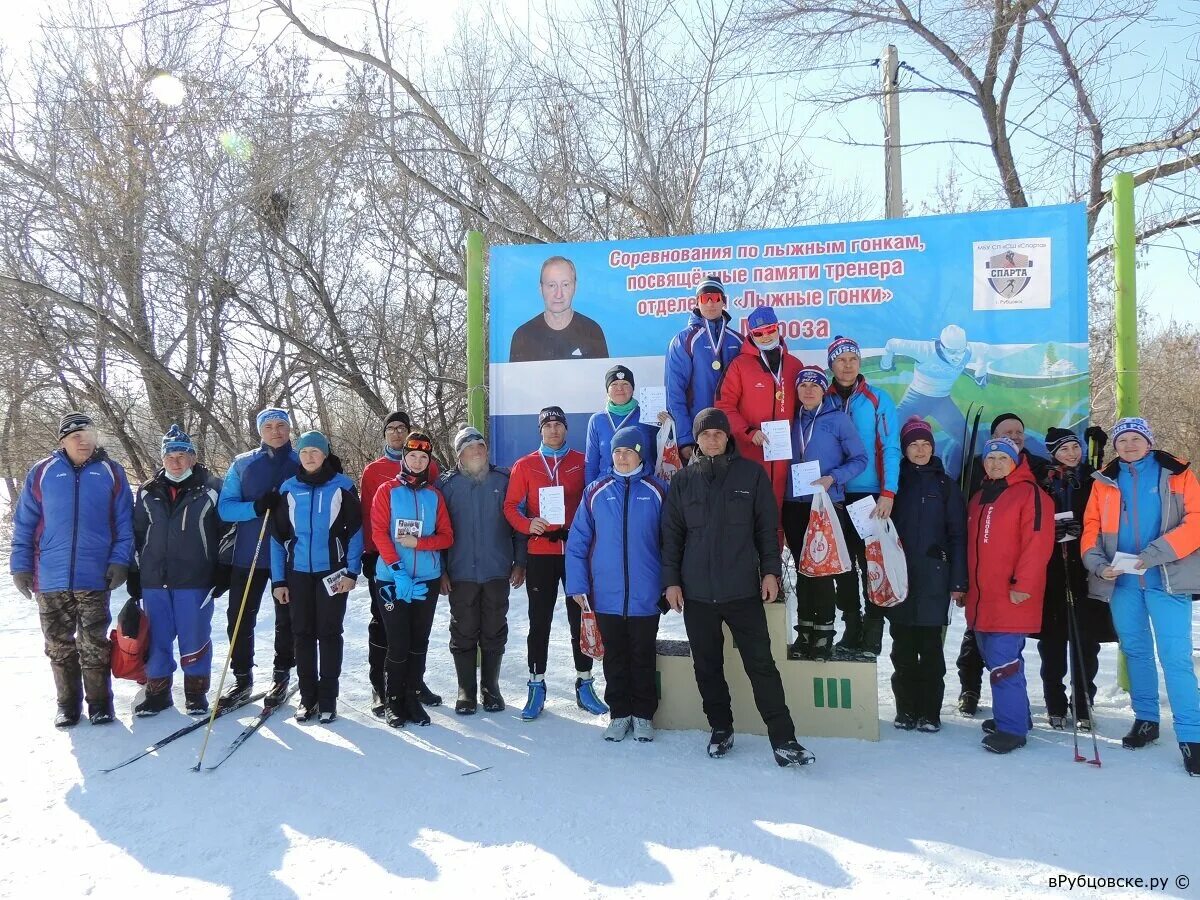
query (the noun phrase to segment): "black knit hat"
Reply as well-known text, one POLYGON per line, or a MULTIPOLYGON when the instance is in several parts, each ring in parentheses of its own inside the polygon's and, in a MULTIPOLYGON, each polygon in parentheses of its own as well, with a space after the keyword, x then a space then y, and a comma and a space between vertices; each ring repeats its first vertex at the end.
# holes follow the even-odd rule
POLYGON ((560 406, 549 406, 544 408, 539 412, 538 421, 539 429, 548 422, 556 421, 562 423, 565 428, 568 424, 566 415, 560 406))
POLYGON ((63 416, 60 421, 58 436, 60 441, 70 434, 92 428, 94 428, 94 422, 87 414, 76 411, 72 411, 63 416))
POLYGON ((694 419, 692 431, 693 435, 697 436, 706 429, 719 429, 731 437, 731 428, 727 414, 716 408, 710 407, 700 411, 694 419))
POLYGON ((620 380, 627 381, 632 389, 635 387, 634 377, 629 368, 621 365, 617 365, 609 369, 605 374, 605 386, 606 392, 613 382, 620 380))
POLYGON ((406 412, 400 411, 392 411, 385 420, 383 427, 385 431, 390 424, 398 422, 404 426, 406 430, 411 430, 412 426, 410 418, 406 412))
POLYGON ((1052 427, 1047 430, 1045 438, 1045 443, 1049 453, 1053 457, 1059 449, 1073 442, 1082 446, 1080 439, 1075 433, 1067 429, 1052 427))
POLYGON ((999 415, 992 421, 991 428, 991 433, 994 434, 1001 423, 1012 418, 1021 423, 1023 429, 1025 424, 1023 421, 1018 415, 1012 412, 1006 412, 999 415))

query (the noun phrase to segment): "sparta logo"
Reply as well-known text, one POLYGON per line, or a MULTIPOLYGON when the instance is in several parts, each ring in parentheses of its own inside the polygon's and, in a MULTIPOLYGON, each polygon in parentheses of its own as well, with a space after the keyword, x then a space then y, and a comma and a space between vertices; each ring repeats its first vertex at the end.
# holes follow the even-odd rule
POLYGON ((997 294, 1011 299, 1021 293, 1031 280, 1030 272, 1034 264, 1030 257, 1014 250, 1009 250, 992 256, 984 262, 988 272, 988 283, 997 294))

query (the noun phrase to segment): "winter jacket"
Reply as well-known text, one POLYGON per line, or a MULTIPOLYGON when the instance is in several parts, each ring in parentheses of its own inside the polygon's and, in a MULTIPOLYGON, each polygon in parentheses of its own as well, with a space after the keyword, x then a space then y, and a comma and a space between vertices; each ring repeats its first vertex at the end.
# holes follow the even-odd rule
MULTIPOLYGON (((362 504, 364 522, 369 523, 371 519, 372 502, 380 486, 396 477, 401 471, 401 460, 393 458, 385 454, 365 466, 361 479, 360 499, 362 504)), ((365 525, 363 530, 364 544, 364 553, 373 554, 377 552, 374 542, 373 532, 369 525, 365 525)), ((431 484, 436 483, 440 475, 440 468, 436 459, 431 457, 428 468, 428 479, 431 484)))
MULTIPOLYGON (((898 486, 899 470, 902 455, 899 445, 899 428, 895 403, 885 391, 873 389, 861 374, 843 405, 844 410, 850 416, 867 452, 869 462, 866 468, 845 487, 847 492, 893 497, 898 486)), ((842 399, 838 392, 838 386, 835 381, 829 388, 829 394, 842 399)))
POLYGON ((444 498, 434 486, 427 484, 416 487, 408 485, 402 475, 380 486, 372 505, 370 525, 379 557, 376 566, 376 577, 382 581, 398 580, 392 567, 396 566, 415 583, 439 579, 443 571, 441 551, 448 549, 454 543, 454 532, 444 498), (417 522, 417 547, 409 549, 400 546, 396 538, 398 526, 402 523, 417 522))
MULTIPOLYGON (((257 449, 244 453, 235 458, 225 476, 218 504, 219 515, 225 522, 236 523, 231 558, 222 561, 236 568, 249 569, 256 552, 255 543, 262 526, 262 518, 255 513, 254 501, 274 489, 278 488, 299 470, 299 458, 290 442, 275 450, 264 443, 257 449)), ((264 535, 263 545, 258 550, 256 568, 270 568, 269 535, 264 535)))
POLYGON ((990 633, 1034 634, 1040 629, 1047 563, 1054 546, 1053 503, 1036 482, 1027 464, 1023 460, 1005 479, 985 481, 983 488, 971 498, 968 508, 968 569, 969 585, 966 601, 967 623, 973 630, 990 633), (1009 591, 1027 593, 1029 597, 1020 604, 1013 604, 1009 591))
POLYGON ((651 475, 644 463, 637 472, 624 476, 611 472, 588 486, 571 527, 566 550, 566 591, 569 596, 586 595, 594 612, 624 616, 649 616, 659 614, 658 601, 662 595, 660 544, 661 517, 666 488, 651 475))
POLYGON ((1123 469, 1132 484, 1137 468, 1116 459, 1093 476, 1095 483, 1086 509, 1082 541, 1083 563, 1089 573, 1089 587, 1093 596, 1110 601, 1116 582, 1100 578, 1099 571, 1110 563, 1115 552, 1123 549, 1120 531, 1124 528, 1140 532, 1143 526, 1157 530, 1157 536, 1139 548, 1133 546, 1125 552, 1135 552, 1147 565, 1147 576, 1120 576, 1124 578, 1149 577, 1155 566, 1165 592, 1197 595, 1200 591, 1200 519, 1200 486, 1188 463, 1162 451, 1152 451, 1148 458, 1157 465, 1156 491, 1158 511, 1156 515, 1146 508, 1146 498, 1137 490, 1122 490, 1117 481, 1123 469))
POLYGON ((718 386, 729 366, 742 350, 743 338, 731 324, 729 313, 722 313, 722 321, 726 327, 719 346, 719 360, 712 349, 720 333, 720 323, 706 326, 706 321, 695 308, 690 316, 688 326, 671 339, 666 355, 664 383, 666 388, 668 411, 674 420, 678 445, 682 447, 696 444, 691 428, 695 417, 702 409, 714 406, 718 386), (713 361, 721 362, 719 368, 713 369, 713 361))
POLYGON ((514 565, 524 567, 527 560, 527 538, 513 528, 503 514, 503 505, 510 479, 509 470, 492 465, 482 480, 477 480, 457 467, 443 475, 437 485, 444 499, 455 536, 454 542, 444 554, 446 569, 452 584, 460 581, 478 583, 509 578, 514 565))
POLYGON ((951 592, 968 590, 968 570, 966 505, 956 482, 947 476, 941 460, 935 456, 925 465, 919 467, 907 459, 901 461, 899 481, 891 516, 905 553, 909 583, 907 600, 884 610, 892 624, 907 626, 942 626, 947 624, 951 592))
POLYGON ((344 568, 349 576, 356 577, 361 572, 363 545, 363 527, 362 510, 357 491, 352 481, 342 471, 336 457, 330 456, 316 473, 301 472, 284 482, 280 489, 281 502, 272 515, 271 575, 274 587, 285 586, 290 572, 324 575, 344 568))
POLYGON ((738 356, 732 361, 719 386, 715 406, 727 414, 738 452, 742 457, 760 464, 768 473, 777 504, 782 502, 786 485, 790 478, 790 464, 788 460, 765 462, 762 447, 756 446, 751 438, 764 421, 784 420, 792 421, 798 405, 795 384, 801 368, 800 360, 789 354, 781 337, 780 379, 778 384, 752 339, 745 340, 738 356))
MULTIPOLYGON (((843 502, 845 493, 845 486, 864 470, 868 462, 867 454, 851 420, 842 413, 840 402, 835 398, 827 396, 813 413, 801 407, 797 416, 793 419, 791 431, 792 463, 819 461, 822 476, 829 475, 835 479, 827 492, 834 502, 843 502)), ((795 500, 790 469, 785 490, 785 500, 795 500)), ((811 502, 812 498, 810 494, 801 498, 805 502, 811 502)))
POLYGON ((109 564, 131 565, 133 560, 132 493, 123 468, 99 448, 83 465, 76 467, 61 448, 37 463, 29 470, 14 513, 10 565, 11 572, 33 572, 35 592, 108 590, 107 571, 109 564))
POLYGON ((692 462, 673 476, 662 515, 662 587, 680 586, 686 602, 720 603, 761 596, 761 577, 770 574, 781 577, 781 554, 778 540, 779 510, 769 480, 761 464, 742 458, 731 440, 725 453, 715 458, 694 456, 692 462))
MULTIPOLYGON (((1054 465, 1051 460, 1031 453, 1025 449, 1021 449, 1019 456, 1028 465, 1035 480, 1040 484, 1045 484, 1049 471, 1054 465)), ((977 455, 971 464, 971 475, 968 496, 972 496, 982 487, 985 477, 982 457, 977 455)))
POLYGON ((585 457, 584 483, 589 485, 612 468, 611 441, 616 431, 625 426, 637 426, 645 436, 645 443, 639 454, 644 462, 648 461, 650 470, 654 471, 657 461, 657 444, 659 425, 640 421, 640 407, 635 407, 626 417, 619 417, 606 409, 592 415, 588 422, 585 457))
POLYGON ((583 494, 585 461, 584 455, 572 449, 557 460, 542 455, 538 449, 531 453, 517 460, 512 469, 504 504, 504 515, 513 528, 528 537, 528 553, 532 555, 563 555, 570 526, 583 494), (543 535, 533 535, 530 531, 531 520, 540 515, 539 488, 561 485, 564 489, 566 520, 563 526, 551 526, 543 535))
MULTIPOLYGON (((1084 639, 1111 643, 1117 640, 1108 604, 1089 596, 1088 575, 1081 558, 1081 540, 1077 538, 1056 545, 1049 561, 1041 630, 1037 637, 1049 640, 1066 640, 1069 634, 1067 596, 1068 583, 1074 600, 1077 624, 1084 639)), ((1081 528, 1092 489, 1094 469, 1085 461, 1070 470, 1060 465, 1052 465, 1046 470, 1043 487, 1054 502, 1055 514, 1070 511, 1081 528)))
POLYGON ((136 552, 134 570, 129 574, 130 594, 141 593, 136 589, 210 589, 216 584, 220 541, 227 528, 216 513, 222 482, 201 465, 195 465, 189 478, 176 484, 166 477, 163 470, 138 488, 133 507, 133 527, 136 552))

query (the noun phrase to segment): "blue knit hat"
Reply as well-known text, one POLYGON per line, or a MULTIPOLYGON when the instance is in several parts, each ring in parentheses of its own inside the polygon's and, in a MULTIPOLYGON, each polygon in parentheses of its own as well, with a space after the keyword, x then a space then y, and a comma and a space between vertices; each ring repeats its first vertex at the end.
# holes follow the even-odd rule
POLYGON ((1137 417, 1126 417, 1118 420, 1113 428, 1112 439, 1114 443, 1121 434, 1131 432, 1139 434, 1144 437, 1149 444, 1154 445, 1153 432, 1145 418, 1137 417))
POLYGON ((752 331, 771 325, 778 325, 778 318, 773 308, 768 306, 761 306, 755 308, 749 315, 747 321, 749 331, 752 331))
POLYGON ((809 365, 802 368, 798 374, 796 382, 797 387, 803 384, 814 384, 820 387, 823 391, 828 389, 829 385, 829 379, 824 369, 814 365, 809 365))
POLYGON ((196 450, 191 437, 177 424, 173 424, 164 435, 161 442, 161 456, 166 457, 169 453, 182 452, 195 454, 196 450))
POLYGON ((827 358, 830 364, 838 356, 848 353, 853 353, 861 357, 861 352, 859 344, 852 339, 841 335, 836 335, 834 339, 829 345, 827 349, 827 358))
POLYGON ((267 421, 280 420, 286 422, 290 427, 291 422, 289 413, 285 409, 268 407, 260 411, 256 417, 256 428, 260 430, 267 421))
POLYGON ((627 426, 618 430, 614 435, 610 443, 610 452, 619 449, 630 449, 637 453, 640 458, 644 458, 646 439, 642 429, 636 426, 627 426))
POLYGON ((319 449, 327 457, 330 453, 330 445, 328 439, 321 432, 313 430, 303 433, 295 443, 294 448, 297 453, 307 448, 314 448, 319 449))
POLYGON ((990 439, 986 442, 983 448, 983 457, 985 458, 992 453, 997 452, 1002 452, 1006 454, 1013 460, 1014 464, 1019 464, 1020 460, 1020 452, 1015 443, 1008 438, 1004 437, 990 439))

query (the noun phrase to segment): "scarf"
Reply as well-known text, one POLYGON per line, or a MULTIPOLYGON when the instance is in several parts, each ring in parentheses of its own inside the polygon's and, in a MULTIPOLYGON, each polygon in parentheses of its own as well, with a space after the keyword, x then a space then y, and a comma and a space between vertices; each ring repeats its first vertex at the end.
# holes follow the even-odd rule
POLYGON ((610 413, 624 417, 630 414, 638 405, 636 398, 631 398, 627 403, 617 405, 610 400, 607 403, 607 409, 610 413))
POLYGON ((557 449, 552 449, 543 443, 541 443, 539 449, 541 455, 556 459, 564 457, 569 450, 568 444, 564 443, 563 446, 557 449))

